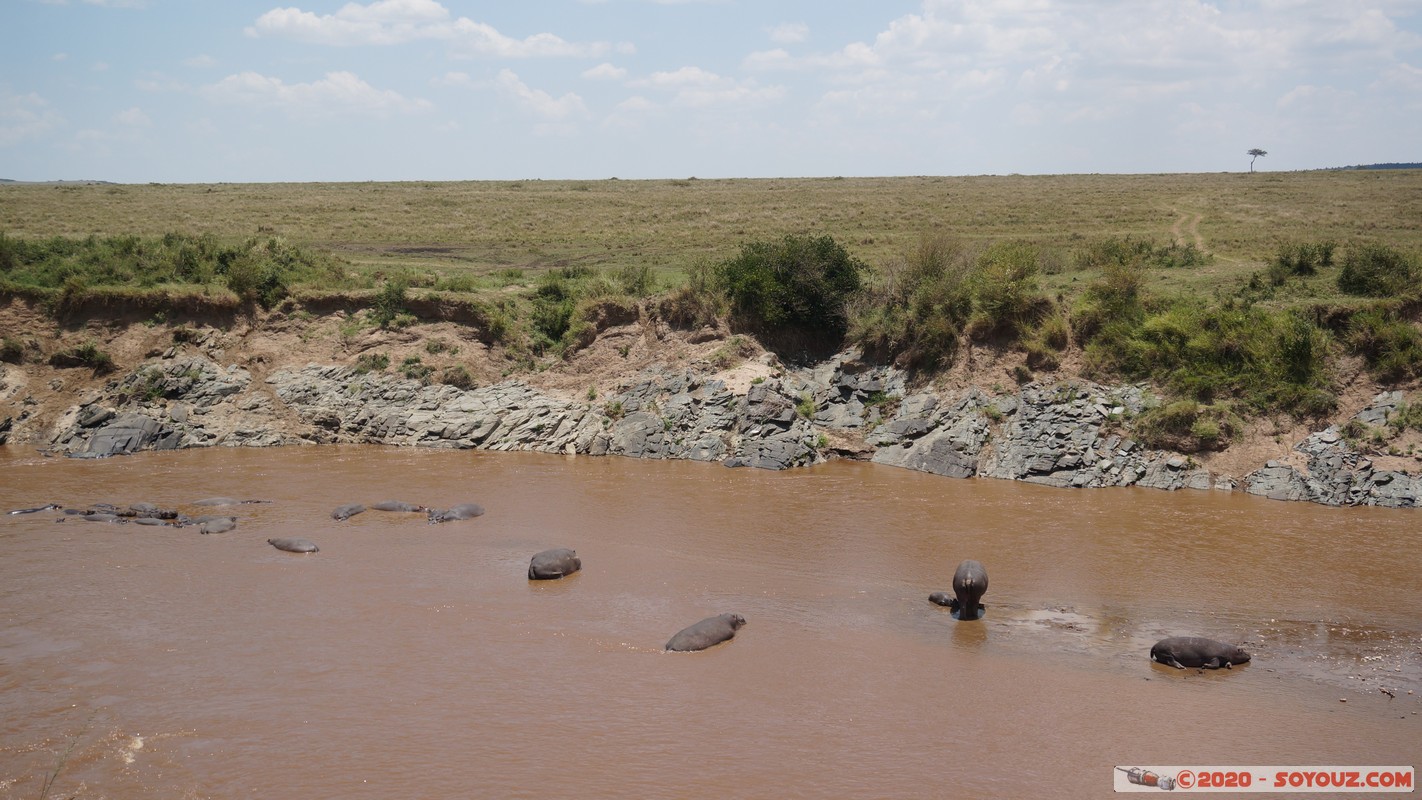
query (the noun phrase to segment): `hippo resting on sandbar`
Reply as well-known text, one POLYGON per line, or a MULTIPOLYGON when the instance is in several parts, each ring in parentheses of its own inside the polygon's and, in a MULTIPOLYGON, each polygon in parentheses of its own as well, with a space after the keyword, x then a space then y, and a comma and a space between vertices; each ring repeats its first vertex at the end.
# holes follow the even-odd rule
POLYGON ((397 512, 418 512, 423 513, 429 510, 427 507, 396 500, 386 500, 374 504, 370 507, 375 510, 397 512))
POLYGON ((429 509, 428 514, 428 522, 432 524, 455 520, 464 520, 480 516, 485 513, 483 506, 471 503, 458 505, 446 510, 429 509))
POLYGON ((581 566, 581 561, 577 556, 575 550, 564 548, 545 550, 533 556, 530 563, 528 574, 529 580, 539 580, 558 579, 578 571, 581 566))
POLYGON ((739 628, 746 624, 745 618, 738 614, 728 613, 704 619, 676 633, 667 644, 665 649, 669 651, 699 651, 731 639, 739 628))
POLYGON ((284 538, 269 538, 267 543, 280 550, 296 553, 314 553, 320 550, 313 542, 303 538, 284 538))
POLYGON ((1210 669, 1231 668, 1234 663, 1248 663, 1251 659, 1250 655, 1238 647, 1211 639, 1198 637, 1169 637, 1158 642, 1151 648, 1150 655, 1152 661, 1181 669, 1189 667, 1197 667, 1210 669))
POLYGON ((340 521, 345 520, 357 514, 364 512, 367 508, 363 505, 358 503, 353 503, 340 506, 333 510, 331 515, 333 519, 340 521))

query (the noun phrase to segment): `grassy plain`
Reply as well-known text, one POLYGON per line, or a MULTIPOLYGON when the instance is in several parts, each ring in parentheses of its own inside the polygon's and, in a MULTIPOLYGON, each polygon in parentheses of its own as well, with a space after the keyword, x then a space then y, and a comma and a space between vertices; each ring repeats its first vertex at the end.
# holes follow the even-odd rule
MULTIPOLYGON (((1239 286, 1286 242, 1380 243, 1408 252, 1422 251, 1422 170, 1281 173, 769 179, 162 185, 0 185, 0 233, 25 238, 211 233, 225 241, 277 235, 298 246, 331 251, 359 267, 384 274, 404 270, 484 277, 519 269, 531 276, 555 267, 650 268, 662 287, 678 285, 694 263, 727 259, 743 244, 794 234, 830 235, 870 266, 881 267, 912 252, 925 236, 946 235, 969 241, 1027 240, 1069 267, 1074 248, 1107 237, 1192 244, 1214 256, 1209 263, 1187 269, 1153 270, 1147 280, 1152 289, 1211 293, 1239 286)), ((1044 289, 1073 295, 1084 282, 1069 269, 1046 270, 1044 289)), ((1326 279, 1294 285, 1287 294, 1313 298, 1336 293, 1326 279)), ((508 281, 480 282, 492 288, 508 281)))

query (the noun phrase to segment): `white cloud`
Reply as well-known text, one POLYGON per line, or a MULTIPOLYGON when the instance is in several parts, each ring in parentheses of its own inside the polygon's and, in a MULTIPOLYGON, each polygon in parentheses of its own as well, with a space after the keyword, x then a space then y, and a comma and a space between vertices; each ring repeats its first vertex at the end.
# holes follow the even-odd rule
POLYGON ((689 66, 672 71, 653 72, 650 76, 629 82, 631 86, 671 92, 670 106, 701 108, 716 105, 757 105, 778 101, 786 95, 787 91, 783 86, 761 86, 754 79, 738 80, 722 76, 699 67, 689 66))
POLYGON ((615 66, 609 63, 604 62, 592 68, 587 69, 581 73, 582 77, 589 79, 600 80, 619 80, 625 77, 627 73, 626 69, 615 66))
POLYGON ((546 92, 528 87, 512 70, 502 69, 495 80, 495 86, 504 95, 514 100, 520 107, 545 120, 565 120, 571 117, 585 117, 588 112, 583 100, 577 94, 569 93, 555 99, 546 92))
POLYGON ((450 71, 432 81, 437 85, 451 87, 474 87, 481 84, 466 73, 458 71, 450 71))
POLYGON ((57 62, 61 62, 67 60, 68 54, 63 52, 59 52, 51 55, 51 60, 57 62))
POLYGON ((319 80, 307 83, 287 84, 279 78, 265 76, 255 72, 249 71, 231 75, 216 83, 203 88, 202 93, 211 101, 221 103, 233 102, 279 109, 299 115, 317 115, 325 113, 349 113, 386 116, 392 113, 421 112, 433 107, 427 100, 407 98, 395 91, 377 89, 350 72, 330 72, 319 80))
POLYGON ((490 25, 464 17, 454 18, 444 6, 434 0, 377 0, 368 4, 348 3, 332 14, 319 14, 294 7, 273 9, 261 15, 246 33, 255 36, 282 36, 308 42, 332 45, 394 45, 425 40, 444 41, 459 54, 512 58, 541 57, 586 57, 603 55, 615 47, 605 42, 571 43, 552 33, 538 33, 522 39, 506 36, 490 25))
POLYGON ((42 138, 62 123, 62 119, 40 95, 33 93, 16 95, 0 87, 0 147, 14 145, 26 140, 42 138))
POLYGON ((804 42, 809 38, 809 30, 808 25, 801 23, 784 23, 770 29, 769 34, 771 40, 780 44, 792 44, 804 42))
MULTIPOLYGON (((84 4, 104 7, 141 9, 147 6, 147 0, 83 0, 84 4)), ((63 6, 69 4, 69 0, 40 0, 47 5, 58 5, 63 6)))
POLYGON ((217 65, 217 60, 211 56, 206 54, 196 56, 185 59, 182 63, 186 66, 196 68, 210 68, 217 65))
POLYGON ((620 111, 637 112, 645 112, 654 110, 658 107, 654 102, 645 97, 639 95, 635 95, 624 100, 615 107, 620 111))
POLYGON ((135 106, 120 112, 114 116, 114 120, 117 124, 129 127, 146 127, 151 125, 151 119, 139 108, 135 106))

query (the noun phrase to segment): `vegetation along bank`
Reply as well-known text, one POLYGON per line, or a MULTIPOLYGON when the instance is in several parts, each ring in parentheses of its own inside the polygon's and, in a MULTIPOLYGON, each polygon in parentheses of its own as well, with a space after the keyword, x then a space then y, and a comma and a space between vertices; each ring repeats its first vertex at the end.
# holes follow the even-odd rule
POLYGON ((1008 477, 1053 485, 1231 489, 1343 505, 1416 506, 1422 426, 1417 390, 1422 371, 1421 171, 1218 175, 199 186, 0 186, 0 437, 12 444, 93 457, 151 447, 359 442, 685 458, 775 469, 849 456, 955 476, 1008 477))

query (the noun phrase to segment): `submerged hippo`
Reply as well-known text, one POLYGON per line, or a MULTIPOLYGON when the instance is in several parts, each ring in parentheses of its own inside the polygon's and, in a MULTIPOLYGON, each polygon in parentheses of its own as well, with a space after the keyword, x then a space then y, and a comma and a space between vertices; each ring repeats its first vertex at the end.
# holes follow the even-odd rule
POLYGON ((354 503, 340 506, 333 510, 331 517, 336 520, 345 520, 350 517, 365 511, 366 507, 362 504, 354 503))
POLYGON ((440 523, 448 521, 469 519, 483 515, 485 512, 483 506, 471 503, 458 505, 445 510, 428 509, 428 520, 430 524, 440 523))
POLYGON ((53 509, 62 509, 62 506, 52 503, 41 506, 30 508, 26 508, 9 511, 8 515, 15 515, 30 514, 53 509))
POLYGON ((375 510, 395 512, 413 512, 424 513, 430 510, 426 506, 413 504, 394 500, 386 500, 374 504, 370 507, 375 510))
POLYGON ((529 580, 537 580, 558 579, 578 571, 581 567, 581 561, 577 556, 575 550, 564 548, 545 550, 533 556, 530 563, 528 574, 529 580))
POLYGON ((979 602, 988 587, 988 576, 982 564, 975 560, 966 560, 960 563, 955 572, 952 583, 954 597, 946 604, 954 613, 955 618, 964 621, 979 620, 984 614, 986 607, 979 602))
POLYGON ((1211 669, 1230 668, 1236 663, 1244 664, 1250 661, 1252 656, 1236 646, 1203 637, 1171 637, 1159 641, 1151 648, 1150 657, 1152 661, 1181 669, 1195 667, 1211 669))
POLYGON ((727 613, 702 620, 680 631, 669 640, 665 649, 669 651, 700 651, 733 638, 737 630, 746 624, 745 618, 739 614, 727 613))
POLYGON ((200 506, 221 506, 247 504, 252 504, 271 503, 267 500, 252 499, 244 500, 227 497, 212 497, 196 501, 192 504, 200 506))
POLYGON ((234 529, 237 525, 237 517, 217 517, 199 523, 199 533, 204 534, 216 534, 228 532, 234 529))
POLYGON ((270 538, 266 541, 274 547, 280 550, 296 553, 314 553, 320 550, 313 542, 303 538, 299 538, 281 537, 282 538, 270 538))

